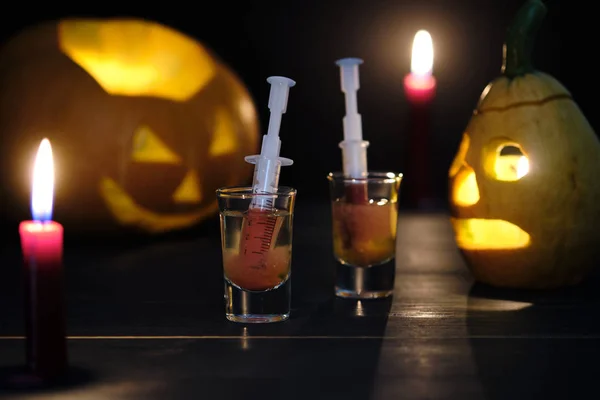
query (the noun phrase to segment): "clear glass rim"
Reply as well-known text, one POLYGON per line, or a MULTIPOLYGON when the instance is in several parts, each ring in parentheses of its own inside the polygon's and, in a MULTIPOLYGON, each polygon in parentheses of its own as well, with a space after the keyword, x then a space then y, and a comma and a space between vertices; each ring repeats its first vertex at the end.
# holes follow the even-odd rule
POLYGON ((223 187, 216 190, 216 194, 218 198, 234 198, 238 199, 259 198, 263 197, 272 199, 274 197, 295 197, 297 192, 294 188, 286 186, 279 186, 277 192, 273 194, 265 193, 253 193, 253 189, 252 186, 240 185, 242 186, 233 186, 223 187))
POLYGON ((331 172, 326 176, 329 181, 357 182, 360 181, 370 182, 389 183, 395 183, 401 181, 403 177, 402 173, 379 171, 371 171, 367 172, 367 176, 364 178, 348 178, 344 176, 343 172, 340 171, 336 172, 331 172))

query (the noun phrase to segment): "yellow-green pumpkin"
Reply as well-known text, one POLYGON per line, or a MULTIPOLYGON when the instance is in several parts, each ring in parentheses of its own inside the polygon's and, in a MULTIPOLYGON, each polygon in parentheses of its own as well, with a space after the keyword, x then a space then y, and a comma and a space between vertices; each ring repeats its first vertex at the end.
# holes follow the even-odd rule
POLYGON ((485 88, 465 132, 449 172, 451 219, 458 246, 477 281, 500 287, 536 289, 561 287, 579 283, 600 260, 600 143, 594 131, 565 87, 552 76, 534 69, 532 62, 532 52, 534 36, 546 12, 546 6, 539 0, 527 0, 518 13, 508 31, 504 49, 502 75, 494 80, 485 88))

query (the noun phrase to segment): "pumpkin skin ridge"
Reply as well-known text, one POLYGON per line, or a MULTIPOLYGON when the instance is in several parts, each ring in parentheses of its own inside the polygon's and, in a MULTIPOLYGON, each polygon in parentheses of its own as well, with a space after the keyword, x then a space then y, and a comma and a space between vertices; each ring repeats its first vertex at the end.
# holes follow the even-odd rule
POLYGON ((552 101, 563 100, 574 100, 570 94, 555 94, 539 100, 532 100, 519 102, 510 104, 502 107, 498 106, 479 109, 474 110, 473 115, 479 115, 484 113, 493 112, 502 112, 510 110, 510 109, 528 106, 540 106, 544 104, 552 101))
POLYGON ((564 85, 551 75, 541 71, 532 71, 534 72, 511 78, 503 76, 497 78, 488 84, 480 96, 476 108, 479 112, 484 112, 488 109, 493 108, 503 108, 517 103, 528 102, 538 103, 547 98, 561 95, 566 95, 571 99, 571 93, 564 85))

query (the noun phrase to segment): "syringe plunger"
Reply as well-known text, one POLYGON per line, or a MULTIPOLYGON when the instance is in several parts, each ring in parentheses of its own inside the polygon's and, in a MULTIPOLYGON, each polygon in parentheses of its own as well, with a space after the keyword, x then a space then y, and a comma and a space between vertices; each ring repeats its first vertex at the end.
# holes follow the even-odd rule
MULTIPOLYGON (((282 114, 286 112, 288 98, 289 88, 295 86, 295 81, 285 77, 277 76, 271 76, 267 80, 271 85, 269 101, 270 117, 267 134, 263 136, 261 151, 260 155, 253 155, 244 157, 246 161, 255 165, 253 184, 253 192, 268 194, 277 192, 278 188, 279 175, 281 166, 293 165, 293 160, 279 156, 281 142, 279 138, 279 132, 282 118, 282 114)), ((267 199, 257 199, 252 205, 263 207, 269 206, 267 199)))
POLYGON ((345 95, 346 117, 344 119, 344 132, 350 133, 347 129, 347 127, 354 131, 361 132, 361 117, 358 112, 357 103, 357 91, 360 87, 360 82, 359 77, 358 66, 364 62, 360 59, 356 58, 347 58, 336 61, 336 63, 340 68, 340 73, 341 87, 342 91, 345 95))
POLYGON ((367 156, 366 152, 369 142, 362 139, 362 119, 357 107, 357 91, 360 86, 358 67, 364 61, 358 58, 344 58, 335 62, 340 68, 341 89, 345 96, 346 114, 343 119, 344 140, 339 145, 342 150, 344 175, 351 178, 363 178, 367 176, 367 156))

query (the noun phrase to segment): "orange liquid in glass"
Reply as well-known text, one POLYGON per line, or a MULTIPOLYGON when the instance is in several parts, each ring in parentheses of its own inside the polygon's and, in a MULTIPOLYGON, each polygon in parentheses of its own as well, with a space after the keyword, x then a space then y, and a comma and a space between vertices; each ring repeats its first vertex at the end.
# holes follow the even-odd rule
POLYGON ((225 245, 223 249, 223 259, 225 276, 231 283, 245 290, 258 291, 273 289, 285 281, 289 276, 291 257, 291 215, 287 213, 276 212, 256 209, 251 209, 245 213, 230 213, 224 217, 225 225, 225 245))
POLYGON ((334 252, 337 259, 342 263, 360 267, 367 267, 387 262, 395 256, 397 212, 396 203, 384 200, 371 200, 363 204, 348 203, 342 200, 334 202, 332 206, 333 222, 333 232, 334 252))

